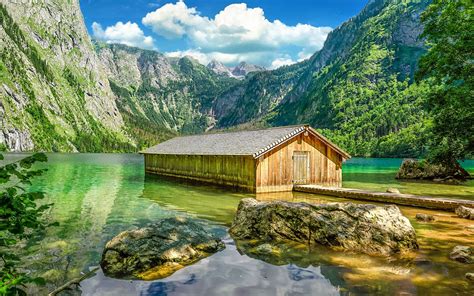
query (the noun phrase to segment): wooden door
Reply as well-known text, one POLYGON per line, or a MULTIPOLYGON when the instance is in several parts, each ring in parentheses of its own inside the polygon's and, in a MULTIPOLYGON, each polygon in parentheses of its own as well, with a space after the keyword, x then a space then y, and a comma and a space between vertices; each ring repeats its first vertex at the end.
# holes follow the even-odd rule
POLYGON ((309 152, 307 151, 294 151, 293 154, 293 183, 296 184, 307 184, 309 181, 309 152))

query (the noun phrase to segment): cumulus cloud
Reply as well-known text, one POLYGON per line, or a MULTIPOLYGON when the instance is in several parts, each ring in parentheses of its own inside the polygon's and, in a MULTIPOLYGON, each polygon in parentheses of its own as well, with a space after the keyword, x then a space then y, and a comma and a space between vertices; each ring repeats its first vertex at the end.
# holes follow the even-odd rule
POLYGON ((203 53, 198 50, 192 49, 188 49, 190 50, 168 52, 164 53, 169 57, 177 57, 175 58, 189 57, 193 58, 198 61, 202 64, 206 65, 213 59, 208 55, 203 53))
POLYGON ((145 36, 143 31, 139 27, 136 23, 131 23, 130 21, 126 23, 118 22, 114 26, 109 26, 104 30, 100 24, 96 22, 92 23, 93 36, 98 39, 104 41, 108 43, 115 43, 124 44, 130 46, 138 47, 146 49, 155 49, 153 37, 149 36, 145 36))
POLYGON ((278 20, 269 20, 265 17, 264 12, 261 8, 250 8, 244 3, 230 5, 226 7, 212 18, 202 16, 196 8, 188 7, 183 0, 178 2, 166 4, 152 12, 148 13, 142 20, 143 24, 151 28, 153 32, 167 39, 187 38, 194 47, 196 52, 215 57, 220 61, 226 63, 237 61, 244 58, 249 62, 255 62, 269 66, 272 62, 281 63, 283 58, 278 55, 280 51, 290 47, 300 48, 301 54, 300 59, 308 52, 314 52, 320 49, 323 45, 328 33, 332 31, 330 27, 316 27, 306 24, 287 25, 278 20))
POLYGON ((271 64, 270 69, 276 69, 283 66, 290 65, 295 63, 297 62, 293 60, 290 58, 278 58, 274 60, 273 60, 271 64))

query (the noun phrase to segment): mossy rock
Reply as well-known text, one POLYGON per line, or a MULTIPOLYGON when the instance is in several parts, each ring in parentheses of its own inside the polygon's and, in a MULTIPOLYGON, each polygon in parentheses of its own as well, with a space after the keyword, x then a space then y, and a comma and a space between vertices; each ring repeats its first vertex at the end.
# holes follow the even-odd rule
POLYGON ((101 266, 106 275, 118 278, 130 278, 152 280, 166 277, 180 269, 225 248, 224 243, 216 236, 205 229, 201 223, 185 218, 167 218, 143 228, 122 232, 107 243, 102 255, 101 266))

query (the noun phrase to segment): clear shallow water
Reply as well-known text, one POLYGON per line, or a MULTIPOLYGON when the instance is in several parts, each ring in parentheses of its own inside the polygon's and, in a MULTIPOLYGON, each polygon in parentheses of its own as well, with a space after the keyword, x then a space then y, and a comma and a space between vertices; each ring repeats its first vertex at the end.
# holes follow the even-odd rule
MULTIPOLYGON (((323 247, 308 247, 297 244, 286 246, 282 256, 276 258, 245 255, 246 249, 225 234, 241 198, 255 196, 211 186, 194 185, 144 176, 141 155, 113 154, 51 154, 47 163, 48 173, 35 181, 35 189, 47 191, 48 201, 55 204, 48 214, 49 219, 61 222, 59 227, 50 228, 44 237, 38 238, 39 245, 25 246, 23 252, 30 272, 46 277, 50 283, 44 290, 30 292, 38 294, 54 288, 98 265, 103 247, 108 240, 123 230, 141 226, 164 217, 180 215, 205 221, 226 240, 226 249, 178 272, 165 279, 148 282, 111 279, 104 276, 100 271, 93 277, 82 282, 80 291, 84 295, 280 295, 286 294, 351 295, 377 294, 388 295, 404 293, 416 295, 445 295, 450 294, 471 295, 474 285, 464 280, 464 273, 474 271, 465 265, 448 260, 449 251, 457 244, 474 245, 474 222, 457 218, 449 213, 402 207, 402 211, 412 222, 417 231, 421 250, 405 258, 386 259, 345 252, 336 252, 323 247), (436 215, 437 222, 429 224, 418 223, 414 219, 415 213, 430 213, 436 215)), ((344 165, 344 187, 384 190, 388 187, 396 187, 407 193, 458 197, 474 199, 474 185, 472 181, 461 186, 400 182, 393 179, 401 160, 391 159, 352 159, 344 165)), ((345 201, 346 200, 300 193, 257 194, 259 200, 283 200, 313 202, 345 201)), ((470 171, 474 172, 474 161, 462 164, 470 171)), ((9 155, 10 159, 20 156, 9 155)))

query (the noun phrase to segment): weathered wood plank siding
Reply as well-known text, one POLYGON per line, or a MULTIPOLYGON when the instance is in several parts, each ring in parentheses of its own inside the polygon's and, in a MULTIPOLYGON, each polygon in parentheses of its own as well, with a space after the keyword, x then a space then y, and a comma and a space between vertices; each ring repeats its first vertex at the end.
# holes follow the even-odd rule
POLYGON ((315 137, 314 136, 301 134, 288 142, 262 156, 257 160, 256 177, 256 191, 260 193, 264 192, 291 191, 293 187, 293 155, 295 151, 303 151, 308 152, 309 158, 309 169, 308 184, 314 184, 333 187, 342 187, 342 157, 330 147, 315 137))
POLYGON ((256 181, 256 160, 250 156, 230 156, 208 155, 176 155, 154 154, 145 154, 145 171, 149 173, 169 176, 218 184, 239 187, 246 190, 255 191, 256 181))

